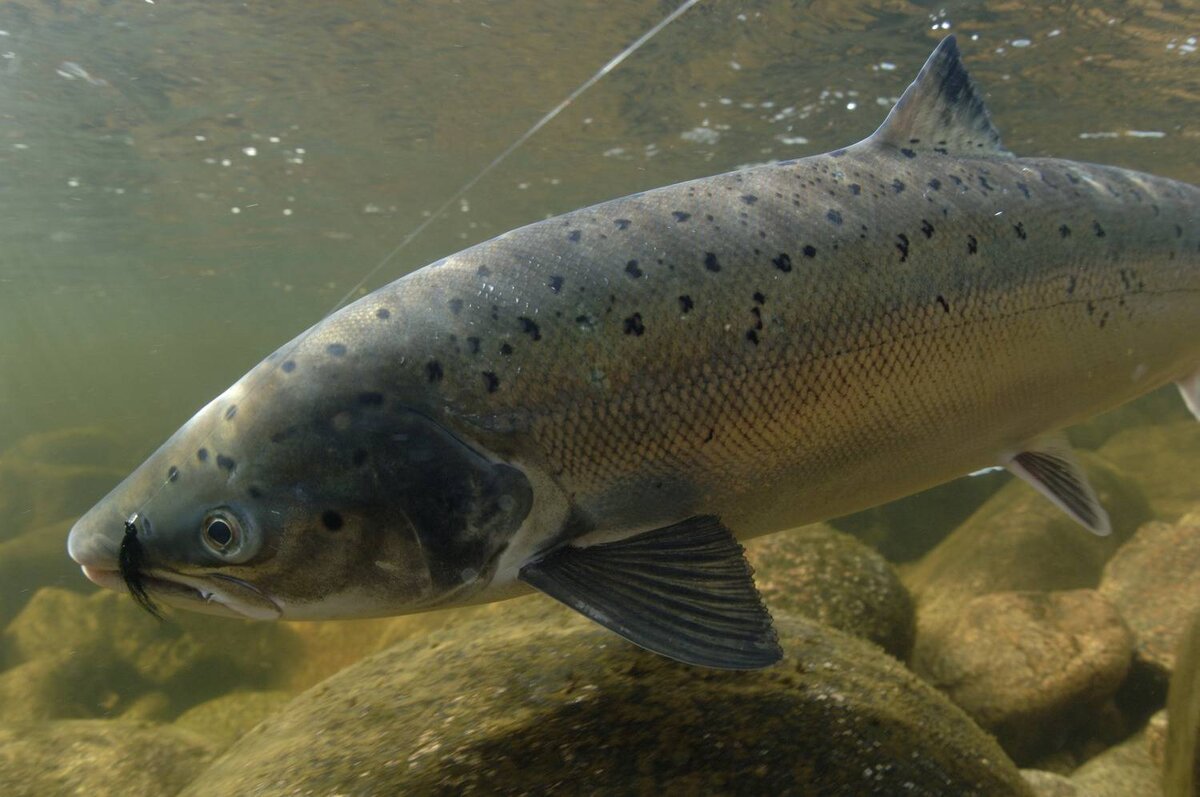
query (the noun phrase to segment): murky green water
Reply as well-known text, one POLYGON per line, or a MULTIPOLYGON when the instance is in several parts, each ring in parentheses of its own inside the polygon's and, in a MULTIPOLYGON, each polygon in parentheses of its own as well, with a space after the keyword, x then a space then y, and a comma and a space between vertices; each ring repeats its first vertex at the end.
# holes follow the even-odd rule
MULTIPOLYGON (((234 690, 296 691, 390 641, 448 622, 443 614, 432 619, 276 629, 188 617, 165 629, 114 599, 97 598, 64 552, 68 525, 192 413, 275 347, 322 316, 434 209, 595 70, 674 7, 657 2, 282 2, 276 3, 28 2, 0 4, 0 453, 0 553, 0 627, 41 599, 40 613, 0 641, 0 712, 29 721, 123 717, 172 722, 193 707, 234 690), (36 659, 58 661, 45 669, 17 669, 36 659)), ((705 2, 694 8, 564 112, 367 281, 371 289, 431 260, 529 221, 622 194, 754 163, 818 153, 859 140, 874 129, 942 35, 954 32, 1010 149, 1022 155, 1049 155, 1121 165, 1200 184, 1200 4, 1139 2, 1098 4, 705 2)), ((912 559, 960 521, 995 487, 962 484, 939 491, 935 502, 876 512, 845 523, 897 559, 912 559), (912 529, 933 503, 949 507, 928 528, 912 529), (894 538, 923 533, 928 538, 905 546, 894 538)), ((1126 426, 1186 419, 1175 395, 1162 394, 1079 435, 1092 449, 1126 426)))

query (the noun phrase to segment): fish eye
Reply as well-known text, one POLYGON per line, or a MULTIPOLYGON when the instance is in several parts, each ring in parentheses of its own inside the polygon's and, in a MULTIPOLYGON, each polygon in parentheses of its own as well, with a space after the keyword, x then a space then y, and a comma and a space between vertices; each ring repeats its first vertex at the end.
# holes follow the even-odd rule
POLYGON ((205 544, 212 552, 220 556, 225 557, 236 553, 241 543, 242 536, 240 526, 233 517, 225 513, 213 513, 205 518, 202 528, 202 537, 205 544))

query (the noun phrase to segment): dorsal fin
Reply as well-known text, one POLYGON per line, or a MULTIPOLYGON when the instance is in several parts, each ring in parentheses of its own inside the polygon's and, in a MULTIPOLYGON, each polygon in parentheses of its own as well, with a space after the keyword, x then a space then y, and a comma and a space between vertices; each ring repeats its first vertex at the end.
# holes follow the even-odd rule
POLYGON ((865 143, 903 150, 934 152, 959 155, 1010 156, 1002 146, 999 133, 992 123, 987 108, 962 63, 954 35, 947 36, 935 49, 915 79, 878 129, 865 143))

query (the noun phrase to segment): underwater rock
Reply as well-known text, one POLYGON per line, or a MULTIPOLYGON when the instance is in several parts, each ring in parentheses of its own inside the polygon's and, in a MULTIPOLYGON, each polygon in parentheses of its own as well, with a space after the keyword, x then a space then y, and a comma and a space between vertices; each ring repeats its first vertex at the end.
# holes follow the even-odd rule
MULTIPOLYGON (((1174 384, 1168 384, 1133 401, 1065 430, 1069 440, 1074 447, 1094 450, 1102 448, 1109 440, 1121 433, 1128 431, 1133 435, 1139 434, 1148 427, 1169 425, 1182 422, 1195 423, 1174 384)), ((1118 465, 1125 466, 1125 462, 1113 459, 1118 465)), ((1162 449, 1155 454, 1163 454, 1162 449)))
POLYGON ((49 795, 88 795, 92 797, 167 797, 175 794, 199 772, 215 753, 215 747, 202 736, 167 726, 125 721, 87 720, 65 720, 54 722, 0 726, 0 793, 8 797, 45 797, 49 795))
POLYGON ((755 571, 755 581, 770 610, 806 616, 842 631, 874 642, 901 660, 906 659, 912 644, 914 617, 912 600, 891 565, 877 552, 849 536, 824 525, 817 525, 770 535, 751 541, 746 547, 747 556, 755 571))
POLYGON ((1197 499, 1196 463, 1200 458, 1200 425, 1192 418, 1171 424, 1127 429, 1115 435, 1100 450, 1101 455, 1116 466, 1140 487, 1150 504, 1154 516, 1160 520, 1173 521, 1195 508, 1197 499))
POLYGON ((1084 797, 1079 790, 1079 787, 1066 776, 1056 773, 1033 769, 1021 769, 1021 775, 1032 788, 1037 797, 1084 797))
POLYGON ((918 604, 918 640, 932 622, 952 615, 973 596, 1002 591, 1051 591, 1096 587, 1104 565, 1121 544, 1150 516, 1147 502, 1136 486, 1098 456, 1080 452, 1080 458, 1100 499, 1110 514, 1114 533, 1105 538, 1091 534, 1025 483, 1013 479, 964 523, 920 561, 900 572, 918 604))
MULTIPOLYGON (((1021 774, 1033 788, 1037 797, 1162 797, 1159 770, 1161 763, 1160 748, 1165 715, 1160 711, 1145 728, 1125 741, 1106 750, 1086 763, 1069 776, 1037 770, 1022 770, 1021 774)), ((1183 797, 1184 792, 1168 792, 1165 797, 1183 797)))
POLYGON ((135 672, 147 690, 161 687, 182 709, 238 688, 263 689, 286 680, 289 663, 295 660, 296 642, 285 624, 257 623, 185 613, 160 622, 139 609, 127 596, 105 590, 87 596, 53 587, 39 590, 24 609, 12 621, 0 637, 9 662, 25 662, 52 657, 66 648, 97 662, 114 662, 135 672))
POLYGON ((284 691, 235 691, 196 706, 183 713, 175 721, 175 726, 201 735, 223 748, 231 744, 266 717, 286 704, 294 696, 284 691))
POLYGON ((1177 651, 1175 666, 1170 682, 1167 705, 1168 728, 1164 754, 1163 783, 1165 797, 1193 797, 1200 786, 1200 612, 1192 615, 1177 651))
POLYGON ((402 642, 347 669, 300 696, 239 740, 184 791, 184 795, 401 794, 539 793, 816 793, 834 795, 918 793, 928 795, 1028 795, 1029 789, 995 742, 952 704, 873 645, 808 620, 777 614, 787 658, 778 666, 758 672, 726 672, 687 667, 636 648, 568 610, 540 597, 504 603, 504 614, 466 622, 402 642))
POLYGON ((96 718, 119 712, 145 690, 141 680, 131 668, 114 659, 70 650, 64 650, 36 658, 0 673, 0 722, 6 724, 57 719, 96 718))
POLYGON ((1134 638, 1115 609, 1094 589, 1052 593, 1026 592, 991 593, 970 600, 941 633, 919 638, 913 656, 913 670, 937 687, 993 734, 1015 762, 1028 764, 1048 749, 1054 749, 1062 738, 1114 695, 1130 668, 1134 638))
POLYGON ((1108 749, 1085 763, 1069 777, 1078 788, 1080 797, 1162 797, 1161 750, 1165 714, 1161 712, 1152 718, 1146 727, 1122 743, 1108 749))
POLYGON ((1116 606, 1135 635, 1137 661, 1161 679, 1167 679, 1174 667, 1176 649, 1191 617, 1200 610, 1200 513, 1194 513, 1173 524, 1155 521, 1144 524, 1106 565, 1099 590, 1116 606))

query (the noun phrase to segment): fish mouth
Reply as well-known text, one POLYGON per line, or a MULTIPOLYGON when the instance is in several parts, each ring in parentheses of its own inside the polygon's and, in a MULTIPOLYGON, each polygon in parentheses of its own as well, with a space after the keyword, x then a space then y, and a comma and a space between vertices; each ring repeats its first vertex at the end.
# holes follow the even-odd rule
MULTIPOLYGON (((147 594, 168 605, 193 611, 230 617, 259 620, 276 620, 284 614, 282 608, 260 589, 241 579, 223 574, 209 574, 201 578, 173 572, 152 569, 140 573, 140 583, 147 594)), ((121 592, 129 591, 126 581, 118 569, 81 565, 82 572, 88 579, 99 586, 121 592)))

